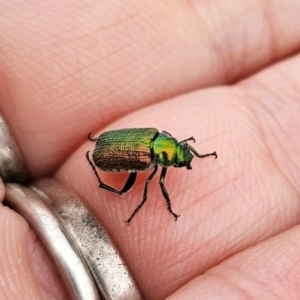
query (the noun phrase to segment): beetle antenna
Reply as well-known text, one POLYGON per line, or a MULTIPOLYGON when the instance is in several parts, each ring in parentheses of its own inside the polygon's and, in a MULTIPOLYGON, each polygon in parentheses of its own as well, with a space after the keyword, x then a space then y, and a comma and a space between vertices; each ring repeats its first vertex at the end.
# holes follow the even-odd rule
POLYGON ((217 159, 217 157, 218 157, 216 152, 214 152, 206 154, 199 154, 194 148, 189 145, 189 148, 197 157, 202 158, 210 156, 215 156, 215 159, 217 159))
POLYGON ((195 142, 197 141, 193 138, 195 137, 192 137, 188 138, 184 140, 179 142, 180 143, 186 142, 192 140, 194 142, 195 142))
POLYGON ((97 141, 97 138, 92 138, 91 135, 92 134, 91 131, 88 135, 88 139, 91 141, 97 141))

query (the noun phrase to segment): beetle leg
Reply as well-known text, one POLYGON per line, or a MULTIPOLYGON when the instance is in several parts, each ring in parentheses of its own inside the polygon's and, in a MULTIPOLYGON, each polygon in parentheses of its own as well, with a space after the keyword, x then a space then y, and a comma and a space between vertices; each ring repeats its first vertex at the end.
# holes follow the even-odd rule
POLYGON ((97 141, 97 138, 93 138, 91 137, 91 133, 88 134, 88 139, 91 141, 95 141, 93 142, 97 141))
POLYGON ((193 142, 197 141, 193 138, 195 137, 192 137, 188 138, 184 140, 179 142, 180 144, 184 142, 186 142, 192 140, 193 142))
POLYGON ((171 205, 171 201, 169 197, 169 195, 164 184, 165 176, 166 176, 167 168, 162 168, 162 170, 159 183, 163 194, 165 198, 167 204, 167 208, 170 213, 175 217, 175 222, 180 215, 175 214, 172 210, 171 205))
POLYGON ((134 184, 136 179, 137 173, 135 172, 130 173, 130 174, 124 186, 120 191, 104 183, 103 183, 98 174, 95 166, 92 162, 89 157, 89 150, 86 154, 86 157, 94 172, 96 177, 97 177, 99 183, 99 187, 109 191, 112 192, 122 195, 129 191, 132 187, 134 184))
POLYGON ((130 223, 132 219, 135 215, 141 208, 145 203, 147 200, 148 186, 150 182, 153 178, 156 172, 157 172, 158 167, 156 164, 154 167, 154 170, 147 179, 145 185, 144 189, 143 198, 142 202, 139 204, 130 217, 126 222, 127 222, 129 226, 129 222, 130 223))
POLYGON ((202 158, 209 156, 215 156, 215 159, 217 159, 217 153, 215 152, 202 155, 199 154, 194 148, 189 145, 190 150, 194 153, 197 157, 202 158))

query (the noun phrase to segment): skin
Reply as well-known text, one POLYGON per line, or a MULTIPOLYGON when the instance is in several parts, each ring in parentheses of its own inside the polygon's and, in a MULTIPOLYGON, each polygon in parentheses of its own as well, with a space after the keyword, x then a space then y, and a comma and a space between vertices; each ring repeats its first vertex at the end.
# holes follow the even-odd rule
MULTIPOLYGON (((298 0, 204 1, 79 1, 12 1, 0 1, 0 52, 0 110, 7 121, 19 145, 33 180, 48 175, 53 176, 76 191, 107 229, 125 259, 146 299, 299 299, 300 269, 300 190, 300 138, 300 71, 300 5, 298 0), (199 153, 218 152, 218 158, 193 159, 193 170, 169 168, 166 180, 174 211, 181 215, 176 222, 168 212, 156 177, 150 185, 148 201, 129 226, 124 222, 141 200, 144 182, 149 173, 140 173, 134 188, 123 197, 99 189, 93 173, 84 155, 95 146, 86 138, 89 131, 96 135, 106 130, 130 127, 153 127, 169 132, 180 140, 194 136, 197 142, 191 144, 199 153)), ((59 275, 38 238, 22 217, 5 206, 0 207, 0 293, 4 299, 69 299, 59 275)), ((114 186, 121 187, 127 174, 101 173, 101 179, 114 186)), ((4 199, 4 185, 0 183, 0 197, 4 199)))

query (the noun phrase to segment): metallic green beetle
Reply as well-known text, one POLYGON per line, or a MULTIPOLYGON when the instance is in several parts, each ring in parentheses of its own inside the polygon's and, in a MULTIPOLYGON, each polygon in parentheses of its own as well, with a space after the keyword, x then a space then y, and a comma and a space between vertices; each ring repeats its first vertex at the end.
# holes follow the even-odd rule
POLYGON ((90 133, 88 137, 90 141, 96 141, 96 146, 92 156, 95 164, 90 159, 88 150, 86 157, 94 172, 98 180, 100 188, 122 195, 129 191, 135 183, 137 172, 155 168, 147 179, 145 184, 142 202, 137 207, 127 221, 128 225, 135 215, 145 203, 147 199, 148 186, 157 171, 159 164, 162 168, 162 170, 159 183, 164 197, 166 201, 168 211, 174 216, 176 221, 179 216, 172 211, 170 199, 164 183, 168 166, 185 167, 192 170, 191 162, 195 154, 199 158, 210 156, 217 158, 217 152, 201 155, 192 147, 185 142, 196 140, 192 137, 179 142, 166 131, 160 132, 154 128, 133 128, 131 129, 125 129, 108 131, 103 133, 97 138, 93 139, 90 133), (123 188, 118 190, 102 182, 97 172, 95 165, 101 170, 109 172, 130 172, 129 176, 123 188))

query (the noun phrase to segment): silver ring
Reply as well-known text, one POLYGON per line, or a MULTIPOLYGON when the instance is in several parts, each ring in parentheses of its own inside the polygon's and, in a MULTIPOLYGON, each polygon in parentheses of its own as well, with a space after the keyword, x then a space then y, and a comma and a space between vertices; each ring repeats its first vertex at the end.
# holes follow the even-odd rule
POLYGON ((22 156, 20 151, 14 138, 2 116, 0 115, 0 176, 4 182, 14 181, 15 182, 22 183, 26 182, 28 176, 22 156))
MULTIPOLYGON (((23 216, 37 233, 49 252, 60 272, 72 299, 106 299, 117 300, 125 299, 140 300, 142 297, 124 261, 113 244, 106 231, 93 215, 83 204, 79 197, 71 190, 52 178, 44 178, 27 187, 16 183, 6 183, 6 189, 5 202, 23 216)), ((0 136, 0 150, 11 144, 9 154, 4 160, 0 155, 0 176, 6 181, 19 181, 25 178, 26 171, 20 155, 16 156, 18 152, 16 145, 10 141, 11 135, 7 135, 8 129, 5 124, 4 135, 0 136)))

